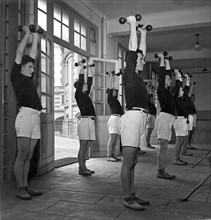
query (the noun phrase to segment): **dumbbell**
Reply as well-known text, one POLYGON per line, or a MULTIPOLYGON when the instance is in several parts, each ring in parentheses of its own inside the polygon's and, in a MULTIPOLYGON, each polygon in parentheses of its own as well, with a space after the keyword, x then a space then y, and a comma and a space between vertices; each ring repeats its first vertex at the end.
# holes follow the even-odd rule
MULTIPOLYGON (((152 30, 152 26, 151 25, 147 25, 144 29, 148 30, 146 31, 151 31, 152 30)), ((141 24, 138 24, 137 29, 140 28, 141 28, 145 25, 141 24)))
POLYGON ((174 60, 173 59, 173 57, 172 56, 166 57, 166 55, 164 58, 169 60, 170 61, 174 60))
POLYGON ((120 70, 118 73, 115 74, 118 76, 123 75, 123 73, 121 69, 120 70))
MULTIPOLYGON (((36 31, 35 25, 32 25, 32 23, 29 27, 29 29, 31 33, 35 33, 36 31)), ((43 34, 43 30, 40 26, 37 31, 39 35, 40 34, 43 34)), ((23 31, 22 26, 18 25, 18 31, 21 32, 23 31)))
MULTIPOLYGON (((126 18, 122 17, 119 18, 119 23, 121 24, 125 24, 127 20, 126 18)), ((139 14, 136 14, 135 17, 136 17, 136 21, 140 21, 142 18, 143 17, 139 14)))
MULTIPOLYGON (((165 57, 169 54, 168 53, 167 51, 164 51, 163 54, 165 57)), ((158 54, 157 53, 153 56, 156 58, 158 58, 158 54)))
POLYGON ((93 64, 87 65, 90 67, 95 67, 95 66, 94 62, 93 64))
POLYGON ((75 66, 78 67, 80 65, 78 63, 80 62, 84 64, 86 61, 87 60, 83 59, 80 61, 75 63, 75 66))
POLYGON ((29 27, 30 31, 33 33, 37 32, 39 34, 43 34, 43 30, 40 26, 36 31, 36 29, 35 25, 31 24, 29 27))

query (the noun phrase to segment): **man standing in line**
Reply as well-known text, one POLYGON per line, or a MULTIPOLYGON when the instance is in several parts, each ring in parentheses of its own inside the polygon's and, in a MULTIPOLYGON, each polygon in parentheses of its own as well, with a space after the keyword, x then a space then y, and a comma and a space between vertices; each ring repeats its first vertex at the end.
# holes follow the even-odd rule
POLYGON ((31 34, 28 26, 23 26, 23 30, 25 34, 16 51, 15 61, 13 65, 10 78, 17 100, 19 107, 19 112, 16 118, 15 125, 16 132, 17 136, 17 140, 18 154, 15 163, 14 169, 18 192, 17 191, 16 197, 25 200, 31 200, 31 196, 39 196, 43 193, 31 189, 28 184, 28 176, 30 164, 30 161, 32 157, 37 140, 41 138, 40 131, 40 113, 42 109, 40 98, 37 92, 36 87, 33 81, 34 68, 35 64, 35 59, 37 55, 38 42, 39 38, 37 32, 31 34), (29 43, 29 39, 32 39, 32 45, 30 50, 29 55, 23 55, 27 44, 29 43))

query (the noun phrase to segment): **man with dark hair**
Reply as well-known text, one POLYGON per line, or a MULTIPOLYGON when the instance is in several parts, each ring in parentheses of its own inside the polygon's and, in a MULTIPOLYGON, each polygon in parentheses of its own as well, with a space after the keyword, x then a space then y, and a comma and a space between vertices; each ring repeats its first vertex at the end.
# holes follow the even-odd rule
POLYGON ((18 192, 17 192, 16 196, 21 199, 26 200, 30 200, 32 196, 38 196, 42 194, 41 192, 35 191, 30 188, 28 184, 28 174, 30 165, 30 161, 32 157, 34 149, 38 139, 40 139, 40 112, 42 108, 40 98, 38 94, 32 78, 34 72, 34 68, 35 60, 37 53, 38 33, 31 33, 28 27, 24 25, 23 30, 25 34, 17 49, 16 54, 15 61, 13 65, 10 78, 18 103, 20 109, 15 122, 15 127, 17 135, 17 140, 18 154, 15 163, 14 169, 18 192), (26 46, 32 34, 33 38, 32 45, 29 55, 23 55, 26 46))
POLYGON ((111 115, 109 119, 107 124, 109 133, 109 139, 107 145, 107 161, 113 162, 117 162, 122 160, 121 159, 116 157, 115 155, 115 151, 116 149, 120 149, 120 140, 119 123, 121 116, 123 113, 123 112, 122 108, 118 99, 118 89, 119 83, 118 85, 117 78, 118 78, 115 74, 111 73, 109 73, 109 85, 107 89, 107 95, 108 93, 107 100, 107 101, 111 110, 111 115))
POLYGON ((174 179, 175 177, 174 175, 170 174, 165 171, 166 153, 167 152, 168 144, 171 139, 172 132, 172 128, 175 120, 175 114, 176 112, 174 99, 172 94, 169 90, 169 86, 170 87, 172 82, 171 79, 171 72, 169 60, 168 58, 164 58, 164 55, 161 53, 158 54, 160 65, 158 78, 159 86, 158 84, 157 95, 161 110, 156 119, 155 126, 157 134, 157 137, 159 141, 159 150, 157 156, 158 171, 157 176, 158 178, 169 179, 174 179))
POLYGON ((150 201, 145 201, 135 196, 134 180, 135 174, 135 167, 137 163, 140 147, 140 142, 144 134, 145 136, 145 131, 147 116, 145 112, 147 108, 148 104, 148 95, 147 91, 146 86, 140 73, 143 69, 144 62, 144 58, 146 54, 146 31, 145 27, 139 28, 138 29, 141 33, 141 38, 140 43, 138 48, 138 43, 136 29, 137 24, 135 16, 127 16, 127 22, 130 26, 130 30, 129 49, 126 54, 126 66, 124 70, 123 79, 123 84, 125 91, 126 110, 124 115, 120 119, 121 134, 121 138, 123 149, 123 162, 121 170, 121 178, 124 194, 124 205, 130 209, 142 211, 146 209, 142 206, 150 204, 150 201))
POLYGON ((75 89, 76 87, 75 97, 79 110, 80 110, 81 118, 78 124, 78 133, 80 144, 78 155, 79 165, 79 174, 82 175, 88 176, 96 172, 89 170, 86 166, 86 159, 87 153, 94 140, 96 140, 95 127, 95 118, 96 116, 94 106, 90 97, 89 96, 92 84, 92 80, 93 76, 92 67, 91 68, 89 64, 88 71, 88 77, 89 78, 85 79, 84 75, 84 63, 82 62, 78 62, 78 64, 81 68, 80 71, 79 78, 74 84, 75 89))

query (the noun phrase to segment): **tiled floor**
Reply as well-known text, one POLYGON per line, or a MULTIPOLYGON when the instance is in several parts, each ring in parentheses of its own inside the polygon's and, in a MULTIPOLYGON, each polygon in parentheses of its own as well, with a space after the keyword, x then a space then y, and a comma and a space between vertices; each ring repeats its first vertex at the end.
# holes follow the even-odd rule
POLYGON ((192 151, 195 155, 191 157, 184 157, 182 158, 190 163, 186 166, 179 166, 173 165, 173 145, 170 144, 167 157, 167 170, 176 175, 176 180, 165 180, 156 178, 156 158, 158 146, 153 150, 143 149, 147 153, 139 156, 139 161, 136 167, 136 180, 137 195, 142 198, 151 200, 151 205, 146 206, 146 210, 141 212, 128 209, 123 206, 122 201, 122 190, 120 176, 121 162, 115 163, 106 161, 106 158, 95 158, 91 159, 87 162, 89 168, 95 170, 95 174, 89 177, 86 177, 78 175, 78 163, 59 168, 45 175, 33 179, 32 186, 43 191, 43 195, 39 197, 35 197, 30 201, 23 201, 15 197, 16 188, 14 184, 10 185, 4 184, 2 188, 1 215, 1 220, 80 220, 90 219, 103 220, 143 220, 147 219, 152 220, 182 220, 211 219, 211 177, 185 202, 178 201, 179 198, 184 198, 204 179, 211 173, 209 162, 205 159, 198 165, 194 168, 191 167, 204 156, 211 148, 209 145, 194 145, 201 150, 192 151))

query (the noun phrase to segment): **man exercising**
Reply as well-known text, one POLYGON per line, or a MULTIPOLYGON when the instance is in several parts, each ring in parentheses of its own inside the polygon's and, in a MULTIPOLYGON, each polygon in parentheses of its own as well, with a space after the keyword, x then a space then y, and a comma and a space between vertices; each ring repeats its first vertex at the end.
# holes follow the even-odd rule
POLYGON ((170 174, 165 171, 166 153, 167 152, 168 144, 171 139, 172 131, 172 127, 174 123, 175 119, 175 104, 174 99, 172 93, 168 90, 171 85, 171 73, 169 59, 165 58, 163 54, 159 52, 158 56, 160 61, 160 65, 158 78, 159 86, 158 84, 157 95, 161 110, 159 114, 156 119, 155 126, 157 133, 157 137, 159 141, 159 150, 157 156, 158 171, 157 176, 158 178, 169 179, 174 179, 175 177, 174 175, 170 174))
POLYGON ((88 77, 89 78, 85 79, 84 68, 84 64, 81 60, 78 64, 81 68, 80 71, 79 78, 74 84, 75 89, 76 87, 75 97, 79 110, 80 110, 81 118, 78 124, 78 133, 80 145, 78 154, 79 168, 79 173, 80 175, 89 176, 94 173, 96 173, 94 171, 90 170, 86 167, 86 159, 87 153, 94 140, 96 140, 95 127, 95 118, 96 116, 94 106, 90 97, 89 96, 92 84, 93 75, 92 68, 89 64, 88 71, 88 77))
POLYGON ((36 87, 33 81, 34 68, 35 64, 35 59, 37 55, 38 42, 39 38, 37 32, 31 34, 28 26, 23 26, 23 30, 25 34, 16 51, 15 61, 13 65, 10 78, 16 97, 19 107, 19 112, 16 118, 15 125, 16 132, 17 136, 17 142, 18 154, 15 163, 14 169, 18 192, 17 191, 16 197, 25 200, 31 200, 31 196, 39 196, 43 193, 31 189, 28 184, 28 174, 30 165, 30 161, 32 157, 37 140, 41 138, 40 131, 40 113, 42 109, 40 98, 37 92, 36 87), (26 47, 29 42, 29 39, 32 39, 32 43, 29 55, 23 55, 26 47))
POLYGON ((138 51, 137 50, 138 45, 136 29, 137 24, 135 16, 127 16, 127 22, 130 26, 130 30, 129 49, 126 54, 126 66, 124 70, 123 79, 123 84, 125 91, 126 110, 124 115, 123 115, 120 120, 122 147, 123 145, 123 162, 121 170, 121 178, 124 194, 124 205, 129 208, 141 211, 146 210, 142 205, 147 205, 151 202, 137 198, 135 194, 134 183, 135 167, 137 163, 138 159, 139 150, 139 146, 142 135, 144 135, 145 131, 147 116, 145 112, 147 108, 148 104, 148 95, 147 91, 146 86, 140 73, 143 69, 144 62, 144 58, 146 54, 146 29, 143 27, 138 29, 141 33, 141 38, 139 46, 138 51))
POLYGON ((109 73, 109 84, 107 90, 107 95, 108 93, 107 100, 107 101, 111 110, 111 115, 109 119, 107 124, 109 133, 109 139, 107 145, 107 161, 113 162, 117 162, 122 160, 121 159, 116 157, 115 154, 115 149, 119 149, 120 147, 120 141, 119 122, 120 118, 123 113, 123 111, 119 101, 118 100, 118 77, 113 73, 109 73))

